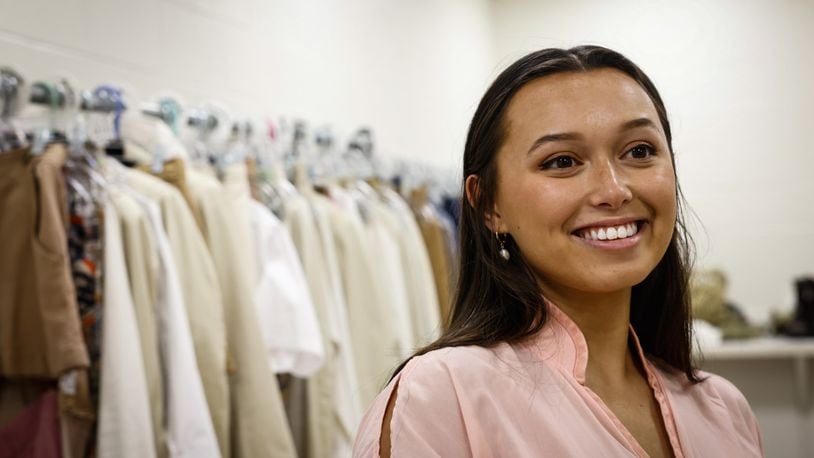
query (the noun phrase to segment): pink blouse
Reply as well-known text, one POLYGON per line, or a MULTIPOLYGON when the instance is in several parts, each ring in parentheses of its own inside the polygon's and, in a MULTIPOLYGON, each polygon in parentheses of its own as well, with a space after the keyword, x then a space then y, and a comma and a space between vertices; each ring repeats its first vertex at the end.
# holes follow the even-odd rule
MULTIPOLYGON (((391 457, 436 457, 647 456, 644 450, 617 417, 585 383, 588 349, 584 336, 574 322, 558 308, 549 304, 549 319, 541 332, 525 344, 500 344, 492 348, 473 346, 440 349, 412 359, 400 373, 375 400, 363 419, 354 446, 353 457, 378 457, 381 426, 388 401, 397 382, 398 392, 391 423, 391 457)), ((660 367, 647 360, 631 327, 631 333, 660 409, 675 457, 762 457, 762 444, 757 422, 746 400, 736 387, 722 377, 701 372, 702 382, 693 386, 681 373, 660 367)))

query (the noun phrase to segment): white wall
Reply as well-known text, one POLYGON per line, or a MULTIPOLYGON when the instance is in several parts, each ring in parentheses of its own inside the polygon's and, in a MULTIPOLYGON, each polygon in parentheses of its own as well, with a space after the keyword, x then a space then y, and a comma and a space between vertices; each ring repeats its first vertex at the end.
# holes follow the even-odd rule
POLYGON ((644 69, 660 89, 672 121, 680 181, 690 206, 703 224, 693 228, 698 246, 698 265, 723 267, 730 278, 730 297, 755 319, 766 319, 771 308, 783 306, 790 300, 792 278, 814 271, 814 151, 810 137, 814 132, 814 19, 814 2, 786 0, 774 1, 703 0, 679 1, 551 1, 495 0, 495 56, 502 67, 531 50, 553 46, 568 47, 580 44, 599 44, 621 51, 644 69))
POLYGON ((71 76, 85 89, 107 81, 125 85, 132 101, 150 99, 166 89, 179 94, 188 105, 216 100, 238 114, 302 117, 316 126, 332 124, 339 134, 349 133, 362 125, 372 126, 381 153, 449 166, 458 162, 468 119, 488 78, 491 62, 490 3, 486 0, 347 1, 329 0, 0 0, 0 65, 11 65, 32 80, 71 76))

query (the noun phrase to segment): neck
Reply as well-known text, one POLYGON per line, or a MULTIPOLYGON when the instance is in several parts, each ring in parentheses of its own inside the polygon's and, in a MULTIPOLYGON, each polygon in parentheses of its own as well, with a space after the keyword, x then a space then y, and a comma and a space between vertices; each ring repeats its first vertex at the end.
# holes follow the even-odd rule
POLYGON ((588 385, 601 384, 607 386, 624 386, 631 376, 638 376, 635 360, 628 346, 630 307, 632 287, 615 292, 596 294, 570 290, 543 285, 543 290, 547 298, 552 301, 577 324, 584 336, 588 347, 589 357, 586 375, 588 385))

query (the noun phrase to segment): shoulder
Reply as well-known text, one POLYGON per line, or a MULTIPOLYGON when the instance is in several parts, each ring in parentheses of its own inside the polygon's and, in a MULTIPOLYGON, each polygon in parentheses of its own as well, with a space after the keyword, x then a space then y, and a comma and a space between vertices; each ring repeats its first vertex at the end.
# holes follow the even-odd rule
POLYGON ((699 376, 703 381, 697 385, 698 389, 707 394, 712 401, 717 401, 722 404, 731 415, 745 424, 750 424, 755 422, 754 415, 746 398, 735 385, 725 378, 715 374, 699 371, 699 376))
MULTIPOLYGON (((721 447, 727 444, 730 450, 751 450, 758 456, 762 448, 762 438, 757 420, 746 398, 736 386, 723 377, 703 371, 698 371, 699 383, 691 383, 681 374, 677 372, 668 373, 662 372, 665 377, 667 388, 672 399, 678 419, 683 419, 682 426, 689 434, 695 437, 710 435, 716 437, 721 447)), ((744 452, 741 456, 750 455, 744 452)))
POLYGON ((369 457, 378 456, 382 423, 388 403, 395 392, 395 400, 390 427, 391 446, 393 451, 398 451, 407 456, 444 456, 469 449, 466 427, 467 416, 471 414, 472 391, 483 385, 505 365, 500 355, 509 345, 502 344, 494 348, 472 346, 443 348, 412 358, 371 405, 362 421, 354 447, 354 457, 369 457))
POLYGON ((752 411, 745 397, 736 386, 726 379, 718 375, 703 371, 696 371, 700 382, 694 383, 688 381, 683 373, 673 370, 659 370, 666 382, 668 390, 679 399, 691 400, 697 403, 705 404, 711 402, 739 416, 752 416, 752 411))
POLYGON ((401 374, 401 385, 418 385, 428 382, 441 383, 445 380, 456 383, 448 388, 463 387, 470 383, 479 383, 483 381, 481 377, 498 373, 503 373, 510 369, 516 359, 513 348, 509 344, 502 343, 492 347, 472 346, 449 347, 435 350, 413 358, 406 364, 401 374))

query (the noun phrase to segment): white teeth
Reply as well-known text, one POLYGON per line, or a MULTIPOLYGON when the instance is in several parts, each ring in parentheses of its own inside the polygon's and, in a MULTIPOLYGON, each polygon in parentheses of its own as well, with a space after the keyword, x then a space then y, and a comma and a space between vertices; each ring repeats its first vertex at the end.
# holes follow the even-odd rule
POLYGON ((630 223, 614 227, 586 229, 580 232, 580 237, 590 240, 614 240, 627 238, 635 235, 638 231, 638 227, 636 223, 630 223))

